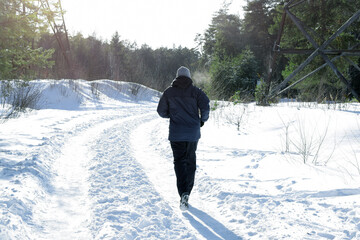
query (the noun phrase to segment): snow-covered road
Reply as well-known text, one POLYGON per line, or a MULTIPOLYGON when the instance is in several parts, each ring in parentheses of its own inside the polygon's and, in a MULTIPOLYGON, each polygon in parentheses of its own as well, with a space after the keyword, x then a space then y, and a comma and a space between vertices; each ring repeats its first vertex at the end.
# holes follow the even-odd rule
MULTIPOLYGON (((65 95, 72 100, 59 109, 48 108, 29 113, 0 125, 0 240, 27 239, 84 239, 271 239, 360 239, 360 224, 359 177, 349 163, 353 158, 343 161, 345 147, 359 140, 358 127, 360 111, 324 111, 320 109, 302 109, 286 107, 261 108, 254 105, 241 107, 239 112, 231 107, 213 111, 210 120, 202 129, 202 137, 198 145, 196 182, 190 200, 190 210, 185 212, 180 211, 171 151, 167 138, 168 121, 158 117, 156 112, 157 100, 148 100, 146 90, 136 98, 130 94, 118 96, 112 86, 116 86, 113 82, 99 81, 102 87, 102 101, 92 97, 90 89, 76 94, 86 98, 87 105, 80 107, 71 105, 77 98, 69 93, 65 95), (337 142, 337 149, 328 165, 305 164, 298 160, 299 155, 294 152, 285 153, 280 149, 285 127, 284 121, 294 122, 297 115, 312 120, 332 119, 325 148, 321 153, 325 158, 338 136, 343 140, 337 142), (246 119, 239 131, 230 118, 246 108, 246 119), (348 124, 338 126, 345 118, 348 124)), ((53 86, 51 96, 57 100, 53 86)), ((295 138, 296 128, 289 132, 295 138)), ((85 90, 89 83, 84 82, 82 86, 85 90)), ((127 85, 121 85, 123 92, 127 85)), ((358 150, 354 148, 355 159, 358 150)))
MULTIPOLYGON (((3 213, 0 218, 0 239, 152 239, 203 239, 201 235, 184 220, 182 213, 178 208, 178 200, 171 157, 158 156, 151 140, 150 134, 154 134, 157 140, 161 139, 158 145, 168 144, 164 131, 159 135, 151 131, 151 125, 161 124, 166 130, 167 122, 159 118, 156 112, 156 102, 143 102, 137 103, 136 99, 129 101, 120 96, 121 101, 103 105, 91 102, 89 106, 78 111, 72 102, 61 108, 70 110, 54 109, 45 109, 26 114, 22 118, 6 122, 1 127, 1 168, 0 179, 2 183, 0 204, 3 213), (164 160, 168 170, 163 176, 159 175, 159 170, 152 172, 140 164, 145 162, 156 169, 161 169, 164 160), (152 181, 154 174, 163 180, 161 186, 157 186, 158 182, 152 181), (159 187, 171 189, 171 193, 159 191, 159 187)), ((62 92, 76 100, 77 96, 72 96, 62 88, 62 92)))
MULTIPOLYGON (((56 136, 65 136, 63 145, 53 145, 51 151, 59 151, 55 158, 50 160, 53 179, 51 179, 51 190, 42 198, 37 198, 33 211, 32 222, 38 228, 31 239, 165 239, 195 239, 194 230, 187 229, 179 215, 179 211, 174 211, 156 190, 137 160, 133 149, 137 148, 136 143, 131 142, 130 136, 138 138, 144 137, 144 133, 138 131, 139 126, 145 123, 158 118, 153 104, 127 108, 101 111, 81 112, 76 116, 72 116, 73 121, 84 120, 79 124, 74 124, 72 128, 63 131, 57 128, 63 122, 57 122, 54 126, 53 132, 56 132, 56 136)), ((148 159, 147 160, 158 166, 157 159, 148 159)), ((66 123, 71 126, 71 120, 66 123)))
MULTIPOLYGON (((59 157, 53 160, 52 171, 54 175, 53 184, 53 189, 49 197, 37 204, 34 214, 34 219, 37 224, 43 227, 36 239, 91 239, 94 237, 88 226, 91 219, 95 216, 93 212, 93 207, 96 206, 92 196, 97 196, 102 193, 101 190, 107 188, 109 183, 116 183, 112 179, 120 178, 116 170, 109 173, 109 176, 104 176, 101 168, 92 168, 88 167, 95 161, 99 161, 100 165, 107 164, 109 169, 113 169, 111 162, 107 162, 96 154, 93 150, 100 147, 115 151, 114 147, 119 145, 123 146, 126 140, 126 136, 118 128, 126 129, 124 125, 146 116, 135 111, 129 114, 129 111, 123 109, 123 111, 116 112, 114 116, 103 116, 100 120, 90 121, 82 125, 78 131, 66 140, 65 144, 61 147, 59 157), (104 141, 101 137, 105 139, 110 136, 103 135, 105 131, 116 132, 118 142, 112 142, 111 145, 104 145, 99 142, 104 141), (97 184, 102 178, 104 180, 101 185, 97 184), (95 186, 99 187, 94 189, 95 186)), ((110 155, 111 159, 115 162, 123 159, 116 159, 116 155, 110 155)), ((98 115, 98 112, 94 112, 93 115, 98 115)), ((115 166, 115 170, 121 167, 115 166)), ((102 155, 106 155, 103 150, 102 155)), ((129 157, 124 159, 129 161, 129 157)), ((97 203, 101 203, 100 199, 97 203)))

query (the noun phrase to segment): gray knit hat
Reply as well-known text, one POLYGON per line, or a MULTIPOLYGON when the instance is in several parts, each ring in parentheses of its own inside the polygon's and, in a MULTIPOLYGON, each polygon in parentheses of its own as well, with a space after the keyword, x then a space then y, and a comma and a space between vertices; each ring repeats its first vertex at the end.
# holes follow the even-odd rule
POLYGON ((191 79, 191 77, 190 70, 187 68, 183 66, 181 66, 177 71, 176 78, 182 76, 183 76, 187 77, 191 79))

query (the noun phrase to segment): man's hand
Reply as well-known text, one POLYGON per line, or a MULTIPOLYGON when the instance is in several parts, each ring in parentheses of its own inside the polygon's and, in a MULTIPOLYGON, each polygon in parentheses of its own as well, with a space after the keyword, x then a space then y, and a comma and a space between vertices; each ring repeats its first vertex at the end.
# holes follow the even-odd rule
POLYGON ((200 127, 203 127, 204 126, 204 122, 202 121, 200 121, 200 127))

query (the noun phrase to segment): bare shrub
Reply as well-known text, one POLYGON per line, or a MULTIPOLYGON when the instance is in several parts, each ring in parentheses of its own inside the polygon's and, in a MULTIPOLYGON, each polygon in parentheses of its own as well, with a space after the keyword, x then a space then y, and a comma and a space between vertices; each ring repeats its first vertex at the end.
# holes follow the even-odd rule
POLYGON ((282 120, 284 125, 285 139, 285 152, 290 154, 290 148, 294 149, 294 153, 301 157, 304 164, 311 162, 316 165, 320 165, 320 155, 323 157, 321 162, 325 165, 329 162, 335 150, 336 144, 335 142, 331 152, 329 153, 323 150, 324 144, 328 134, 329 126, 329 122, 320 125, 318 121, 313 128, 309 128, 304 119, 297 119, 296 123, 292 121, 286 122, 282 120), (321 130, 320 126, 327 126, 321 130))
POLYGON ((229 102, 217 101, 210 101, 210 109, 211 109, 210 113, 210 117, 213 121, 218 127, 222 124, 226 114, 225 115, 225 110, 227 106, 229 106, 230 103, 229 102))
POLYGON ((136 84, 132 83, 130 87, 131 94, 136 97, 138 94, 141 87, 139 84, 136 84))
POLYGON ((358 158, 359 152, 358 147, 360 144, 360 137, 358 134, 359 132, 360 134, 360 125, 358 121, 357 120, 358 129, 357 134, 355 132, 355 137, 352 139, 353 141, 349 141, 349 145, 351 149, 351 151, 346 154, 348 159, 351 159, 347 161, 357 170, 357 171, 360 176, 360 159, 358 158), (349 157, 348 155, 350 154, 351 156, 349 157), (355 144, 352 142, 355 141, 355 144), (354 146, 355 145, 355 148, 354 146))
POLYGON ((23 81, 19 81, 17 82, 11 82, 6 85, 6 91, 2 87, 2 92, 4 92, 4 96, 1 101, 3 101, 2 105, 5 109, 2 112, 0 116, 1 119, 5 119, 14 118, 18 117, 21 112, 24 112, 30 109, 35 109, 38 103, 41 96, 41 91, 35 86, 23 81))
POLYGON ((284 127, 285 141, 285 153, 288 153, 290 150, 290 146, 289 129, 290 127, 293 123, 293 121, 284 121, 280 114, 278 112, 278 115, 284 127))
POLYGON ((78 93, 79 91, 79 85, 78 81, 70 79, 69 82, 69 87, 72 88, 75 93, 78 93))
POLYGON ((222 123, 229 124, 237 127, 237 131, 240 131, 242 126, 246 121, 248 113, 248 104, 235 104, 231 102, 221 101, 211 101, 210 103, 211 113, 210 111, 210 116, 217 125, 224 124, 222 123))
POLYGON ((10 81, 0 81, 0 102, 2 109, 4 109, 6 104, 7 104, 7 101, 10 94, 11 93, 12 85, 10 81))
POLYGON ((92 94, 97 98, 95 99, 99 99, 100 97, 99 84, 96 82, 92 82, 90 83, 91 89, 92 94))
POLYGON ((248 106, 247 104, 230 104, 229 108, 228 106, 228 111, 225 116, 226 122, 232 125, 235 125, 237 129, 237 131, 240 131, 240 128, 245 121, 245 118, 247 114, 248 106))

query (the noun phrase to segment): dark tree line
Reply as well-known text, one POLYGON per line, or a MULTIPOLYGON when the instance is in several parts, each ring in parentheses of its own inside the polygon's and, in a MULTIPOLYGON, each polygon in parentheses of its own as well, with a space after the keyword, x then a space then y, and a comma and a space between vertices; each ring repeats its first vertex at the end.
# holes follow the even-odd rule
MULTIPOLYGON (((183 65, 195 70, 197 69, 197 61, 199 57, 199 53, 195 50, 181 47, 175 48, 161 48, 153 50, 152 48, 146 45, 139 47, 135 44, 121 39, 120 35, 116 32, 113 36, 110 42, 100 40, 95 36, 83 37, 81 33, 69 38, 71 47, 72 59, 74 66, 74 74, 77 78, 89 80, 103 79, 107 79, 140 83, 159 90, 164 90, 171 82, 174 79, 177 68, 183 65)), ((55 62, 55 65, 45 73, 47 78, 66 78, 69 70, 63 59, 62 53, 57 44, 53 39, 48 33, 41 36, 39 43, 45 49, 51 48, 56 50, 51 60, 55 62)))

